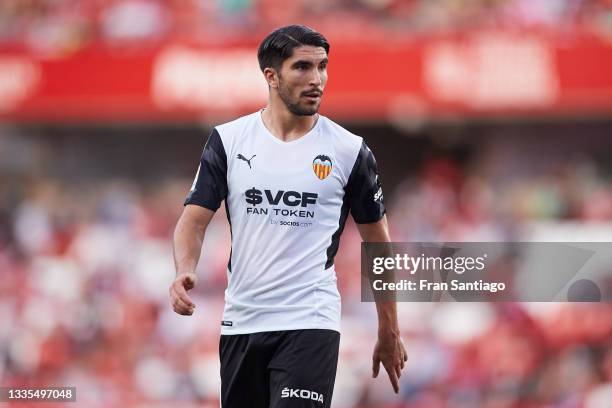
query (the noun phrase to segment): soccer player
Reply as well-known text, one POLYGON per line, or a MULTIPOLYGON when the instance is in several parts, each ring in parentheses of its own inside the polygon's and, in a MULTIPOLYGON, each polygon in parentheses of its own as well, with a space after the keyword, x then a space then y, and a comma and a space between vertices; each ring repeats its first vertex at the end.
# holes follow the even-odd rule
MULTIPOLYGON (((338 358, 340 319, 340 296, 337 289, 334 260, 349 211, 356 222, 362 239, 373 242, 389 242, 384 203, 374 156, 362 139, 318 113, 327 80, 329 43, 322 35, 304 26, 293 25, 278 29, 267 36, 258 48, 259 64, 269 88, 269 99, 266 108, 213 128, 205 145, 199 167, 174 234, 175 279, 170 288, 171 305, 176 313, 190 316, 196 307, 186 292, 197 284, 195 272, 208 222, 224 200, 231 231, 231 253, 227 268, 228 286, 225 292, 225 305, 221 326, 220 354, 221 366, 221 403, 223 408, 330 407, 338 358)), ((378 338, 373 355, 373 377, 377 376, 382 362, 395 392, 399 390, 398 380, 407 357, 399 332, 395 302, 377 301, 378 338)))

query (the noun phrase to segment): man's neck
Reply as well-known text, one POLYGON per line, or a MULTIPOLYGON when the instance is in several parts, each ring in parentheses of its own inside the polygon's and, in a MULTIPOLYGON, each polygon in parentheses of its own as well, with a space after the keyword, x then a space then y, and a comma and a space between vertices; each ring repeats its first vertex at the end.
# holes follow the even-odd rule
POLYGON ((265 126, 273 135, 282 141, 287 142, 299 139, 310 131, 314 126, 318 119, 319 114, 304 116, 296 116, 283 106, 282 109, 272 106, 268 104, 261 114, 265 126))

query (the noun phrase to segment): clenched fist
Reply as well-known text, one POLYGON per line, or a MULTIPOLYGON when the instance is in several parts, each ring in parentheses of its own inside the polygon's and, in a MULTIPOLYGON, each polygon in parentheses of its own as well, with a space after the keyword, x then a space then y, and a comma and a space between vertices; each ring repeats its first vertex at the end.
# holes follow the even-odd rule
POLYGON ((194 303, 187 294, 187 291, 193 289, 197 282, 197 276, 193 273, 188 273, 184 274, 181 274, 176 277, 169 289, 170 297, 170 302, 175 312, 182 315, 192 315, 195 307, 196 307, 194 303))

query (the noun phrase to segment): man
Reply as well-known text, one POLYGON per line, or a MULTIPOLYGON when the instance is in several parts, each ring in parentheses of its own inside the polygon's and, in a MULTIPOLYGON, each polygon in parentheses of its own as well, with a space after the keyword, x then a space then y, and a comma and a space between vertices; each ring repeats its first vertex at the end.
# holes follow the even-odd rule
MULTIPOLYGON (((223 408, 296 407, 330 407, 338 359, 340 302, 333 262, 348 213, 352 213, 364 241, 388 242, 387 220, 374 157, 362 139, 317 113, 326 83, 329 44, 322 35, 306 27, 294 25, 278 29, 265 38, 258 50, 259 65, 269 86, 269 104, 262 110, 214 128, 205 146, 197 173, 174 234, 174 252, 177 277, 169 289, 174 312, 190 316, 196 306, 186 293, 197 284, 195 271, 207 225, 224 200, 232 237, 232 249, 228 266, 228 285, 225 295, 226 303, 221 324, 221 402, 223 408)), ((379 321, 378 339, 373 356, 373 376, 377 376, 380 364, 386 369, 395 393, 399 390, 398 380, 407 357, 399 334, 395 302, 376 302, 379 321)))

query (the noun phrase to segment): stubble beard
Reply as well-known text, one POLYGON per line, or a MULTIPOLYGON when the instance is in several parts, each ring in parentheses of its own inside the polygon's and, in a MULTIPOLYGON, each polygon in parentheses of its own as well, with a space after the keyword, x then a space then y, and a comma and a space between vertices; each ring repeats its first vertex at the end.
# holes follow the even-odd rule
POLYGON ((304 107, 300 105, 299 100, 295 101, 292 100, 289 89, 285 87, 281 77, 279 76, 279 84, 278 93, 281 99, 289 111, 293 114, 297 116, 311 116, 317 114, 320 102, 313 106, 304 107))

